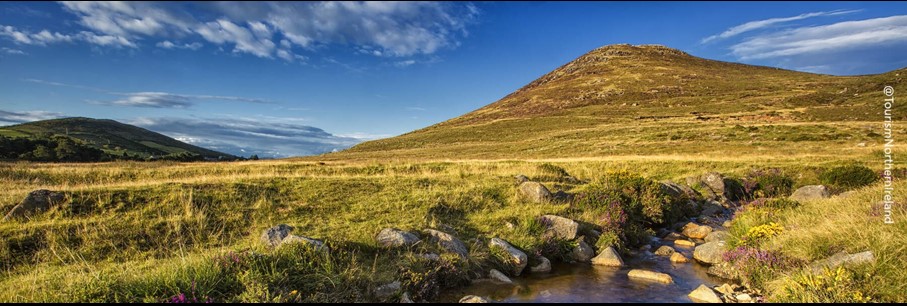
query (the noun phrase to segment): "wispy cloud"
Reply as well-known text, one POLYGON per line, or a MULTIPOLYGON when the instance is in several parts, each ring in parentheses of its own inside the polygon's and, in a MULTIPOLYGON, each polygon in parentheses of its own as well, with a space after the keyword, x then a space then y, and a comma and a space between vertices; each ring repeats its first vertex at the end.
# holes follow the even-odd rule
POLYGON ((198 42, 186 43, 182 44, 174 43, 168 40, 166 40, 156 44, 156 46, 161 48, 168 49, 182 49, 197 50, 201 48, 202 44, 198 42))
POLYGON ((27 53, 21 50, 4 47, 3 46, 0 50, 1 51, 6 54, 17 55, 27 55, 27 53))
POLYGON ((54 119, 64 117, 61 113, 45 111, 26 111, 16 112, 0 110, 0 123, 19 123, 35 121, 41 120, 54 119))
POLYGON ((100 34, 84 31, 74 34, 62 34, 58 32, 52 32, 47 30, 43 30, 36 33, 18 29, 11 26, 0 26, 0 37, 5 37, 18 44, 46 46, 46 45, 60 43, 70 43, 76 41, 82 41, 101 46, 122 48, 120 47, 137 48, 135 43, 121 36, 100 34))
POLYGON ((704 38, 701 42, 706 43, 720 39, 725 39, 739 35, 747 32, 769 27, 775 25, 783 23, 816 17, 842 15, 859 12, 861 10, 838 10, 834 11, 806 13, 791 17, 773 18, 763 20, 751 21, 728 29, 721 33, 704 38))
POLYGON ((907 43, 907 15, 862 20, 841 22, 827 25, 797 28, 753 37, 729 47, 733 54, 743 60, 773 58, 805 55, 829 52, 836 52, 882 45, 892 43, 907 43))
POLYGON ((104 101, 94 100, 88 101, 92 104, 122 106, 154 108, 187 108, 193 106, 196 102, 205 100, 218 101, 224 101, 265 104, 270 104, 275 102, 262 99, 254 98, 232 96, 184 94, 164 92, 118 92, 92 87, 28 78, 23 81, 55 86, 74 88, 93 91, 116 96, 121 96, 122 98, 104 101))
POLYGON ((236 155, 247 156, 254 154, 265 157, 284 157, 319 154, 347 148, 363 140, 358 138, 334 135, 317 128, 292 122, 291 118, 263 118, 254 119, 220 118, 140 118, 130 121, 129 123, 155 131, 185 142, 236 155))
MULTIPOLYGON (((138 42, 150 39, 155 46, 167 49, 199 49, 201 42, 178 44, 169 40, 175 38, 193 38, 221 47, 232 47, 232 52, 248 54, 263 58, 276 58, 290 62, 307 60, 300 50, 313 51, 325 45, 347 45, 381 57, 404 57, 433 54, 440 50, 459 46, 459 39, 468 35, 467 28, 479 15, 478 9, 470 3, 419 2, 221 2, 190 5, 175 3, 100 1, 64 1, 60 4, 78 19, 77 24, 89 30, 71 34, 42 30, 36 33, 19 30, 11 26, 2 26, 0 34, 20 44, 45 45, 61 42, 83 41, 102 46, 138 48, 138 42)), ((404 67, 416 63, 403 60, 397 62, 404 67)))
POLYGON ((420 107, 407 107, 404 109, 411 111, 426 111, 427 109, 420 107))

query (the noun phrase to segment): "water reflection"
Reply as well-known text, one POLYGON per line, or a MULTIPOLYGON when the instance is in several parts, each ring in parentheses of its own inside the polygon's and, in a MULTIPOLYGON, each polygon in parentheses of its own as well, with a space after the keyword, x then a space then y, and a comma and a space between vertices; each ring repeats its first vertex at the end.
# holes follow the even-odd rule
MULTIPOLYGON (((595 266, 584 264, 554 264, 551 274, 532 274, 514 278, 515 285, 496 284, 489 281, 479 281, 470 286, 448 292, 441 298, 441 302, 455 302, 465 295, 477 295, 487 297, 496 302, 524 302, 543 303, 566 302, 692 302, 686 295, 701 284, 712 286, 721 284, 725 281, 706 275, 707 267, 694 262, 673 264, 664 256, 645 255, 627 261, 627 267, 619 268, 595 266), (647 269, 669 274, 674 278, 674 284, 665 284, 628 279, 627 274, 631 268, 647 269)), ((676 248, 689 258, 692 254, 690 249, 676 248)))

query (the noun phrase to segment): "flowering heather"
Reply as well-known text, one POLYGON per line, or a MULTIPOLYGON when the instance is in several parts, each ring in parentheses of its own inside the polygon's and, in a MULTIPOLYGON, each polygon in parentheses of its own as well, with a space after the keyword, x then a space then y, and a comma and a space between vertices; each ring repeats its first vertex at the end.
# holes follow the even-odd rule
POLYGON ((192 296, 188 296, 184 293, 180 293, 167 299, 165 302, 168 303, 213 303, 213 299, 206 297, 199 298, 196 293, 196 283, 197 282, 193 281, 191 286, 190 295, 192 296))
POLYGON ((728 262, 734 263, 737 266, 744 265, 752 263, 774 267, 780 267, 786 264, 785 258, 779 253, 746 246, 741 246, 726 252, 723 255, 723 259, 728 262))

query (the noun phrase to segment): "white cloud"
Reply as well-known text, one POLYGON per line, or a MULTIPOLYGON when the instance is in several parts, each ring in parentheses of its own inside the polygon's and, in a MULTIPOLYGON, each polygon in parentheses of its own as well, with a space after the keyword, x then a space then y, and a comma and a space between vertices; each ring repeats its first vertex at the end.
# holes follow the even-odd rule
POLYGON ((21 50, 4 47, 3 46, 0 50, 1 51, 4 53, 14 55, 27 55, 27 53, 21 50))
POLYGON ((54 119, 64 117, 61 113, 45 111, 26 111, 16 112, 0 110, 0 122, 7 123, 19 123, 50 119, 54 119))
POLYGON ((168 40, 166 40, 156 44, 156 46, 161 48, 168 49, 182 49, 197 50, 201 48, 202 44, 198 42, 187 43, 183 44, 174 43, 168 40))
POLYGON ((416 63, 416 61, 414 60, 406 60, 402 61, 398 61, 394 63, 395 66, 400 67, 407 67, 412 65, 416 63))
POLYGON ((731 28, 719 34, 710 36, 703 39, 701 43, 707 43, 719 39, 724 39, 739 35, 743 33, 755 30, 760 29, 787 22, 801 20, 815 17, 841 15, 858 12, 861 10, 837 10, 839 11, 805 13, 800 15, 790 17, 774 18, 748 22, 731 28))
POLYGON ((321 129, 291 122, 300 120, 293 118, 258 117, 241 119, 233 118, 138 118, 128 123, 149 129, 192 144, 232 154, 246 156, 254 154, 264 157, 283 157, 318 154, 347 148, 362 141, 363 139, 333 135, 321 129))
MULTIPOLYGON (((467 35, 466 26, 478 17, 479 11, 473 4, 432 2, 223 2, 188 5, 180 3, 101 1, 62 1, 62 6, 77 17, 80 25, 90 30, 77 36, 47 32, 50 36, 41 39, 58 41, 78 39, 104 46, 138 47, 135 42, 144 39, 160 40, 156 45, 165 49, 180 46, 171 40, 196 35, 213 44, 232 46, 235 53, 246 53, 265 58, 278 58, 289 61, 303 59, 292 48, 303 48, 311 51, 320 46, 333 45, 351 45, 354 49, 365 48, 374 56, 401 57, 432 54, 444 48, 457 47, 459 37, 467 35)), ((29 33, 4 31, 3 34, 18 42, 28 44, 45 44, 29 33)))
POLYGON ((84 31, 77 34, 63 34, 56 32, 51 32, 47 30, 43 30, 37 33, 19 30, 11 26, 1 26, 0 36, 4 36, 12 40, 18 44, 37 45, 44 46, 51 44, 64 42, 83 41, 93 44, 103 46, 123 47, 136 48, 137 45, 131 41, 121 36, 97 34, 92 32, 84 31))
POLYGON ((907 43, 907 15, 862 20, 842 22, 826 25, 796 28, 752 37, 730 47, 733 54, 743 60, 785 57, 844 51, 865 48, 893 43, 907 43))
POLYGON ((68 84, 37 79, 23 79, 24 81, 48 85, 74 88, 93 91, 123 97, 121 98, 109 101, 88 101, 94 104, 107 105, 158 108, 186 108, 191 106, 200 100, 225 101, 264 104, 270 104, 274 102, 262 99, 232 96, 208 95, 183 94, 163 92, 129 92, 125 93, 85 86, 68 84))

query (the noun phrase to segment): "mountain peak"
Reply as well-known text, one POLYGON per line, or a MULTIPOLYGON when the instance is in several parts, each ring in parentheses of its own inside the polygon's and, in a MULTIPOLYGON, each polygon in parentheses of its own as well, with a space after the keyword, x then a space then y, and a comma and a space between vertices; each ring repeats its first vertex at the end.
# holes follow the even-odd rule
POLYGON ((586 54, 587 55, 610 56, 608 57, 617 56, 625 57, 640 56, 663 56, 667 55, 680 56, 690 56, 687 53, 680 50, 667 47, 662 45, 652 44, 633 45, 627 44, 613 44, 600 47, 593 50, 586 54))

